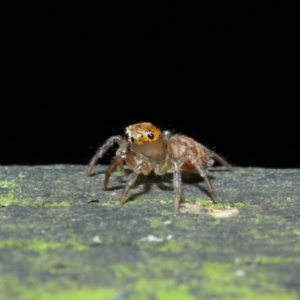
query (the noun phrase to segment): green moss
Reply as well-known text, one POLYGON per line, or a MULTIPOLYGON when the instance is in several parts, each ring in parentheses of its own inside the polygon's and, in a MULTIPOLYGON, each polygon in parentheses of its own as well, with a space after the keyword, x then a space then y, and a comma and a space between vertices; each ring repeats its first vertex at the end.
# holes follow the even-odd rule
MULTIPOLYGON (((272 257, 260 256, 256 258, 257 262, 257 263, 266 265, 267 264, 273 264, 271 265, 277 264, 296 263, 300 263, 300 257, 288 257, 290 256, 282 257, 277 257, 279 256, 272 257)), ((235 264, 242 266, 244 265, 245 266, 253 264, 253 257, 236 257, 234 260, 235 264)))
POLYGON ((251 258, 245 262, 248 264, 244 267, 245 272, 241 274, 250 275, 240 277, 237 273, 238 267, 234 264, 218 262, 207 262, 200 266, 184 258, 178 262, 171 258, 161 257, 157 259, 148 259, 145 263, 141 263, 140 267, 135 267, 122 265, 116 266, 116 278, 119 280, 127 280, 131 282, 140 277, 132 286, 128 285, 128 291, 134 295, 129 299, 207 299, 212 297, 226 299, 251 299, 260 297, 264 299, 270 300, 276 297, 282 299, 297 299, 296 294, 292 294, 285 291, 277 282, 272 280, 272 274, 260 270, 250 271, 249 266, 252 262, 251 258), (183 268, 187 275, 191 272, 195 275, 189 281, 177 282, 183 268))
POLYGON ((14 203, 17 201, 14 198, 14 194, 11 192, 10 192, 5 195, 1 195, 0 198, 0 206, 6 206, 14 203))
POLYGON ((192 200, 196 202, 203 208, 207 208, 220 209, 228 207, 228 204, 226 203, 220 202, 216 203, 212 203, 210 200, 206 199, 198 198, 196 198, 192 200))
POLYGON ((0 206, 5 206, 18 203, 18 200, 15 199, 15 196, 13 190, 19 185, 13 181, 3 180, 5 181, 0 181, 0 189, 3 189, 2 193, 0 195, 0 206))
MULTIPOLYGON (((114 295, 117 293, 113 289, 107 288, 102 288, 100 289, 74 289, 63 291, 62 291, 55 293, 45 293, 45 291, 38 291, 36 296, 38 297, 35 299, 44 300, 54 300, 52 299, 61 300, 71 299, 74 300, 80 300, 84 299, 86 300, 103 299, 107 299, 107 300, 111 299, 115 299, 114 295)), ((27 299, 31 299, 33 298, 29 298, 27 299)))
MULTIPOLYGON (((20 283, 17 278, 10 276, 10 281, 0 283, 0 291, 2 296, 6 296, 7 289, 14 291, 13 299, 32 300, 32 299, 47 300, 53 300, 51 299, 61 300, 70 299, 75 300, 79 300, 83 299, 88 300, 100 299, 111 300, 118 299, 147 300, 151 299, 164 300, 195 300, 198 299, 190 294, 186 285, 179 284, 174 280, 170 279, 162 280, 149 280, 142 278, 136 281, 132 286, 132 290, 120 289, 111 287, 89 288, 80 288, 71 285, 68 287, 63 288, 56 286, 51 283, 45 283, 42 285, 33 285, 35 284, 25 285, 20 283), (124 290, 127 295, 124 298, 124 290)), ((10 298, 8 294, 7 299, 10 298)))
POLYGON ((246 200, 244 201, 239 201, 234 203, 234 207, 239 208, 245 206, 245 202, 246 203, 250 202, 246 200))
MULTIPOLYGON (((218 262, 214 261, 198 262, 188 255, 173 256, 174 253, 159 254, 154 257, 149 257, 149 253, 144 252, 144 259, 135 264, 129 263, 121 263, 110 265, 114 280, 110 285, 106 285, 99 279, 99 289, 86 281, 83 287, 78 287, 80 280, 85 279, 81 263, 57 270, 54 278, 47 282, 41 282, 37 273, 31 278, 27 277, 26 282, 19 282, 17 277, 3 276, 0 285, 0 294, 9 299, 8 291, 14 294, 14 299, 20 299, 24 300, 35 299, 47 300, 51 298, 62 299, 121 299, 144 300, 154 299, 163 300, 226 299, 242 299, 249 300, 254 298, 271 300, 276 299, 290 300, 297 299, 296 294, 286 292, 271 273, 266 272, 258 267, 253 270, 249 268, 253 261, 250 257, 237 258, 235 263, 218 262), (243 270, 243 276, 237 275, 237 270, 243 270), (75 275, 80 266, 80 275, 75 275), (73 278, 69 279, 71 273, 73 278)), ((54 262, 46 263, 50 260, 47 256, 32 257, 32 265, 41 272, 45 270, 51 272, 54 262)), ((52 250, 59 248, 58 243, 51 243, 52 250)), ((259 262, 265 263, 268 258, 262 258, 259 262)), ((103 276, 102 280, 106 278, 102 273, 94 273, 103 276)), ((88 273, 95 271, 92 266, 88 273)), ((36 242, 35 248, 41 246, 36 242)), ((94 267, 98 270, 101 264, 94 267)), ((275 260, 269 258, 270 263, 275 260)))
POLYGON ((158 249, 162 252, 175 253, 181 253, 183 250, 183 245, 173 240, 171 240, 161 245, 162 246, 158 249))
POLYGON ((83 244, 76 241, 69 240, 64 243, 55 242, 51 241, 37 240, 16 240, 8 239, 10 240, 0 241, 0 249, 12 249, 33 250, 37 252, 44 252, 48 250, 60 249, 69 248, 73 248, 80 251, 84 250, 88 248, 88 246, 83 244))
POLYGON ((7 189, 12 189, 17 187, 17 185, 14 181, 10 181, 4 180, 5 181, 0 181, 0 188, 7 189))
MULTIPOLYGON (((105 201, 101 202, 101 206, 104 207, 121 207, 121 206, 120 202, 116 199, 108 199, 105 201)), ((125 205, 128 205, 126 202, 125 205)))
MULTIPOLYGON (((248 231, 248 235, 252 236, 252 238, 257 239, 268 239, 270 234, 269 232, 264 232, 259 229, 255 228, 252 229, 248 231)), ((261 223, 260 221, 259 224, 261 223)))
POLYGON ((102 288, 78 288, 78 286, 70 286, 62 288, 56 285, 51 282, 41 284, 22 284, 16 277, 12 276, 8 276, 5 280, 1 280, 0 285, 0 293, 5 299, 28 300, 36 299, 43 300, 67 300, 65 299, 79 300, 83 299, 88 300, 103 299, 108 300, 112 300, 116 299, 117 291, 112 288, 100 287, 102 288), (13 291, 12 295, 7 293, 8 290, 13 291))
POLYGON ((164 225, 162 221, 158 219, 154 219, 150 221, 150 226, 153 228, 159 228, 163 226, 164 225))
POLYGON ((262 272, 263 271, 252 273, 248 276, 244 276, 240 277, 236 275, 237 269, 228 264, 213 262, 207 262, 202 266, 203 281, 201 285, 201 294, 204 298, 213 295, 217 298, 220 297, 223 299, 240 299, 251 300, 256 298, 269 300, 276 299, 287 299, 292 300, 297 298, 296 294, 289 293, 280 288, 277 284, 270 279, 271 274, 262 272))
POLYGON ((131 294, 130 299, 137 300, 150 299, 167 300, 171 299, 186 300, 190 300, 197 299, 190 292, 187 284, 178 283, 175 276, 168 276, 163 275, 167 272, 172 272, 174 275, 174 271, 179 270, 176 266, 178 263, 168 259, 164 260, 164 264, 160 259, 151 259, 146 264, 141 262, 134 266, 130 264, 120 264, 113 266, 114 274, 116 278, 116 282, 127 282, 124 287, 124 291, 128 294, 131 294))
POLYGON ((8 192, 1 195, 0 196, 0 206, 16 205, 21 206, 39 206, 39 204, 27 198, 24 198, 19 195, 15 195, 17 194, 12 190, 9 189, 11 188, 7 188, 8 190, 8 192))
POLYGON ((38 207, 42 206, 47 207, 67 207, 71 206, 71 203, 67 201, 61 201, 51 200, 44 201, 41 197, 37 197, 35 201, 25 198, 21 198, 20 196, 16 196, 13 191, 9 191, 8 193, 4 195, 0 195, 0 206, 16 205, 21 206, 25 206, 38 207))
POLYGON ((67 207, 71 206, 71 203, 66 201, 63 201, 57 202, 54 200, 49 200, 45 202, 42 205, 45 207, 67 207))
POLYGON ((170 278, 166 278, 162 280, 156 279, 146 280, 148 279, 141 278, 135 283, 134 287, 135 295, 132 299, 137 300, 149 299, 166 300, 192 300, 197 299, 189 293, 187 285, 177 283, 174 279, 170 278))

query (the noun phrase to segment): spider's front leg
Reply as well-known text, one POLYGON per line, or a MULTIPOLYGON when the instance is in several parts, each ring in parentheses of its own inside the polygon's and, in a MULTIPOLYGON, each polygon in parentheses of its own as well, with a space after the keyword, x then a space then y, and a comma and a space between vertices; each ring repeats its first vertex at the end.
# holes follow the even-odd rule
POLYGON ((132 173, 128 176, 120 201, 123 205, 126 201, 126 199, 130 189, 140 174, 149 175, 149 173, 153 170, 154 164, 149 161, 144 157, 128 148, 126 152, 121 155, 117 156, 117 157, 114 159, 118 161, 112 163, 115 167, 112 166, 109 167, 107 172, 108 174, 109 169, 110 167, 116 169, 115 168, 121 161, 126 163, 127 167, 132 170, 132 173), (119 157, 120 160, 118 160, 118 156, 119 157))
POLYGON ((126 200, 126 198, 130 189, 143 169, 143 164, 141 161, 133 170, 132 172, 127 179, 126 184, 123 191, 120 201, 121 204, 125 204, 126 200))
POLYGON ((127 143, 121 136, 113 136, 108 139, 107 139, 105 143, 100 147, 92 158, 85 173, 86 176, 89 176, 95 164, 97 163, 98 159, 102 158, 109 148, 113 146, 114 143, 118 143, 121 148, 124 144, 126 147, 127 143))
POLYGON ((104 189, 107 189, 109 181, 109 179, 111 175, 115 170, 118 166, 122 165, 123 167, 123 162, 124 162, 126 158, 126 154, 122 154, 124 155, 119 155, 115 157, 111 164, 110 164, 106 170, 105 174, 104 185, 104 189))

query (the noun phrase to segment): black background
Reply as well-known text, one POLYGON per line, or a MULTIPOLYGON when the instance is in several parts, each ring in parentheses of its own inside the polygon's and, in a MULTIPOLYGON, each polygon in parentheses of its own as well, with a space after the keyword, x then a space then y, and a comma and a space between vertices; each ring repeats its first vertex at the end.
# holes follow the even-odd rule
MULTIPOLYGON (((298 111, 299 93, 299 50, 297 46, 299 39, 299 21, 297 17, 299 6, 296 1, 287 3, 267 3, 219 1, 200 2, 108 1, 90 5, 86 4, 65 6, 46 5, 8 9, 5 21, 2 66, 2 100, 0 165, 65 163, 86 164, 104 140, 113 134, 121 134, 127 125, 148 120, 161 128, 188 135, 227 158, 233 165, 278 168, 300 168, 298 111)), ((108 156, 102 163, 108 163, 112 157, 108 156)))

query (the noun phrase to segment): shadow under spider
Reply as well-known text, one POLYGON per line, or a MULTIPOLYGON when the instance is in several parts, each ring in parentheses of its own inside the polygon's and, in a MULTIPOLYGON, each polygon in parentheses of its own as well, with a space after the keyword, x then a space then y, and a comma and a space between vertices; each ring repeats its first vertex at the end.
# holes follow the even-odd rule
MULTIPOLYGON (((143 185, 143 190, 135 193, 130 189, 128 198, 125 202, 132 201, 137 197, 149 193, 151 190, 153 185, 155 185, 162 191, 174 191, 173 180, 173 173, 167 173, 162 176, 157 175, 152 172, 148 175, 141 174, 136 180, 132 187, 132 188, 137 187, 143 185)), ((192 185, 198 188, 201 192, 205 194, 210 198, 210 195, 205 185, 204 186, 197 183, 205 181, 200 177, 198 173, 194 172, 186 172, 182 171, 181 176, 182 185, 188 188, 189 185, 192 185)), ((121 179, 120 177, 114 178, 115 181, 123 181, 122 185, 116 185, 108 187, 105 191, 110 191, 124 189, 125 184, 128 177, 132 171, 124 168, 124 175, 121 179)), ((101 171, 93 174, 93 176, 100 174, 105 174, 105 171, 101 171)), ((184 196, 182 193, 180 201, 184 201, 184 196)), ((215 178, 213 176, 209 176, 210 180, 215 178)))

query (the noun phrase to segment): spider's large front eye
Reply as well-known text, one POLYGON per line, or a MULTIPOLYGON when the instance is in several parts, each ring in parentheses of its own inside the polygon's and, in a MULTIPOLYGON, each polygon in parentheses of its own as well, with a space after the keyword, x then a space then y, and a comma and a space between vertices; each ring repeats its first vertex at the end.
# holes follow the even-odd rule
POLYGON ((147 137, 151 140, 155 139, 154 138, 154 135, 152 131, 148 131, 150 132, 147 132, 147 137))

